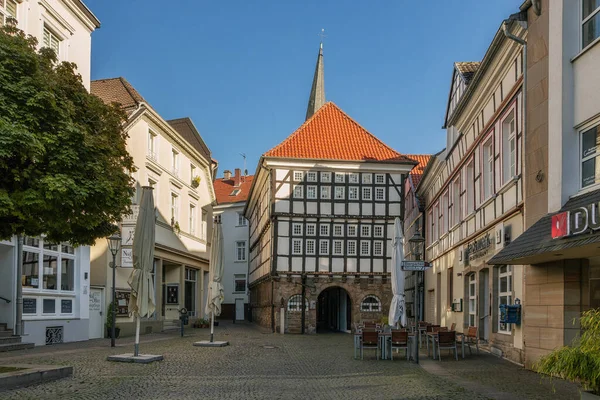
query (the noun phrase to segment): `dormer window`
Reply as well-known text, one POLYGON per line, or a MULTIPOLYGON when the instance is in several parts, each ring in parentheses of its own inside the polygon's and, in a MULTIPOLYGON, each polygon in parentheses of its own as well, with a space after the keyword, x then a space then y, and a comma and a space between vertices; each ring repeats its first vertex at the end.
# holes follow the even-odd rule
POLYGON ((242 191, 239 189, 234 189, 230 194, 230 196, 236 196, 242 191))

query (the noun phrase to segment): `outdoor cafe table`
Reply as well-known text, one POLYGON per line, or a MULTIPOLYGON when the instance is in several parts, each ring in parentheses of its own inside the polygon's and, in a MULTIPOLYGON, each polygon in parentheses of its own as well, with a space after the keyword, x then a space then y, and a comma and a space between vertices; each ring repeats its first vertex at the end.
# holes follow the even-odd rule
POLYGON ((437 358, 436 357, 436 341, 438 336, 438 332, 428 332, 426 333, 427 351, 429 356, 429 341, 431 340, 433 348, 433 359, 437 358))
POLYGON ((392 336, 391 332, 380 332, 379 334, 378 332, 379 345, 381 353, 381 358, 382 360, 391 359, 391 340, 392 336))

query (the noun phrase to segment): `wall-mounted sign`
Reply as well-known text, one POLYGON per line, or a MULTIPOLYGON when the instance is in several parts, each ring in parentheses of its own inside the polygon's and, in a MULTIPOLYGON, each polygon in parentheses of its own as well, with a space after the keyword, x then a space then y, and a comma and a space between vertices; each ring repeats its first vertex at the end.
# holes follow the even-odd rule
POLYGON ((120 266, 125 268, 129 268, 133 267, 133 261, 132 248, 122 248, 121 255, 121 264, 120 266))
POLYGON ((179 302, 178 294, 179 286, 178 284, 167 284, 166 287, 166 304, 178 304, 179 302))
POLYGON ((64 314, 72 314, 73 311, 72 310, 73 301, 70 299, 62 299, 61 302, 61 313, 64 314))
POLYGON ((600 218, 599 211, 600 203, 594 203, 583 207, 579 207, 573 210, 562 212, 553 216, 552 217, 552 226, 551 230, 552 238, 555 239, 581 234, 590 231, 595 231, 600 229, 600 218))
POLYGON ((402 261, 401 268, 402 270, 407 271, 424 271, 432 266, 431 265, 430 263, 425 261, 410 261, 404 260, 406 261, 402 261))
POLYGON ((131 294, 130 291, 121 291, 117 290, 115 293, 117 306, 117 315, 120 316, 127 316, 129 315, 128 306, 130 299, 131 294))
POLYGON ((132 209, 132 213, 128 215, 124 215, 122 220, 122 224, 125 225, 135 225, 139 214, 139 205, 133 205, 131 207, 132 209))
POLYGON ((464 251, 465 253, 464 257, 467 262, 475 260, 480 258, 486 256, 493 247, 493 240, 489 232, 485 234, 485 235, 474 240, 469 243, 468 244, 464 251))
POLYGON ((23 298, 23 314, 36 314, 37 310, 37 299, 35 298, 23 298))
POLYGON ((135 231, 135 226, 123 226, 121 235, 122 237, 122 245, 125 246, 132 246, 133 244, 134 235, 135 231))

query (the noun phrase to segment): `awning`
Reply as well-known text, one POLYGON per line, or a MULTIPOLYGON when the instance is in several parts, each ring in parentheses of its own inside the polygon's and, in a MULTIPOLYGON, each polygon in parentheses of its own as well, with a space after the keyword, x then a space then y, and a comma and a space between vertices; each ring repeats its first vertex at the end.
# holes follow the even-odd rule
POLYGON ((504 264, 521 265, 538 264, 558 260, 584 258, 600 255, 600 189, 571 198, 562 208, 559 212, 547 214, 488 261, 488 264, 500 265, 504 264))

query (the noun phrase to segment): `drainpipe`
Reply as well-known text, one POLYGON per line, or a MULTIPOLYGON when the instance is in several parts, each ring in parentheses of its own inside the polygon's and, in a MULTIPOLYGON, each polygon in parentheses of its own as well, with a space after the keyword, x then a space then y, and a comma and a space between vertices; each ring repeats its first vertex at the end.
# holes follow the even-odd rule
MULTIPOLYGON (((517 21, 523 25, 526 30, 527 28, 527 11, 523 11, 511 15, 503 21, 502 27, 505 37, 523 46, 523 88, 522 92, 523 100, 523 121, 522 148, 522 168, 521 166, 522 174, 522 191, 526 186, 526 164, 525 166, 526 155, 527 109, 527 41, 514 35, 509 32, 509 26, 511 21, 517 21)), ((526 225, 526 207, 523 208, 524 226, 526 225)))
POLYGON ((16 278, 16 310, 14 331, 15 335, 20 336, 24 335, 24 329, 22 317, 23 302, 22 287, 22 283, 23 249, 24 238, 22 234, 18 234, 17 237, 17 255, 16 278))

